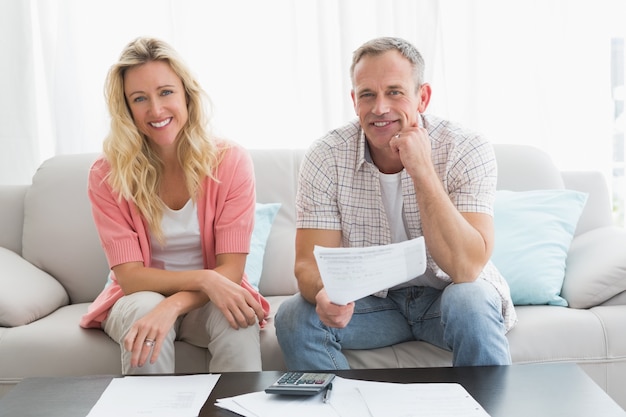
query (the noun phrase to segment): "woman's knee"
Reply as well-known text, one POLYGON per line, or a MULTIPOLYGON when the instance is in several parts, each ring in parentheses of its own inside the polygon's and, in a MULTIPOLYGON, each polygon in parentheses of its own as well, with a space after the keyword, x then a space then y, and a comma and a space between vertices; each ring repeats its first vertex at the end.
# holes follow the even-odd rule
POLYGON ((115 303, 103 324, 103 328, 108 335, 120 343, 132 325, 138 320, 143 317, 158 305, 164 298, 164 296, 155 292, 144 291, 127 295, 121 298, 115 303))
POLYGON ((139 318, 144 316, 155 308, 165 297, 160 293, 149 291, 142 291, 127 295, 121 298, 116 304, 121 302, 123 304, 119 307, 125 315, 133 315, 139 318))

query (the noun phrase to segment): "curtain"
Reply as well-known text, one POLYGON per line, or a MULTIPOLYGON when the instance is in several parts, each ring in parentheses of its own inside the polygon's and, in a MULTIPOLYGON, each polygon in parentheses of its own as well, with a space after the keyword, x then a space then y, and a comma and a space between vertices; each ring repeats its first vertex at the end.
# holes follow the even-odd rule
POLYGON ((196 0, 2 0, 0 18, 0 80, 4 93, 0 105, 1 134, 0 184, 28 183, 42 160, 57 154, 99 152, 109 126, 103 91, 106 72, 128 42, 139 35, 157 36, 171 43, 187 61, 212 100, 212 125, 217 133, 250 148, 306 147, 325 132, 355 117, 350 96, 349 69, 352 51, 365 41, 376 36, 401 36, 416 44, 426 59, 426 78, 434 87, 429 111, 483 133, 494 143, 530 143, 548 151, 562 169, 607 169, 611 159, 611 106, 609 80, 610 37, 623 25, 624 8, 620 0, 596 2, 557 0, 534 1, 510 0, 235 0, 219 2, 196 0))
POLYGON ((520 1, 468 0, 464 1, 441 1, 443 20, 444 101, 448 115, 482 132, 493 142, 530 144, 546 150, 561 169, 597 169, 610 176, 612 146, 613 107, 610 77, 611 38, 626 33, 626 1, 584 1, 536 0, 520 1))

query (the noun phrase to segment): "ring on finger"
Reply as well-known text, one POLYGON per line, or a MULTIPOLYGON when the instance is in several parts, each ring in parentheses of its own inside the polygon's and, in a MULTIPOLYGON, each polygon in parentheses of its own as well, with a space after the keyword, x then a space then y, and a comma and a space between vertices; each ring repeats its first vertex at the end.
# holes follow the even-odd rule
POLYGON ((146 339, 144 343, 145 345, 145 346, 149 347, 153 347, 155 344, 155 340, 150 339, 146 339))
POLYGON ((398 139, 399 137, 400 139, 400 133, 396 133, 398 134, 394 135, 394 138, 398 139))

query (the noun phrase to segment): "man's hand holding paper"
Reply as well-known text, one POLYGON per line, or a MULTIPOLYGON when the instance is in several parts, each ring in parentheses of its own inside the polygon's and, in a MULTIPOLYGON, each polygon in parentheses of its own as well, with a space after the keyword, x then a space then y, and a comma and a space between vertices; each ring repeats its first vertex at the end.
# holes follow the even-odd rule
POLYGON ((394 244, 359 248, 327 248, 315 246, 314 253, 323 283, 327 293, 333 303, 343 305, 380 291, 408 281, 423 274, 426 269, 426 258, 424 238, 420 237, 414 239, 394 244))

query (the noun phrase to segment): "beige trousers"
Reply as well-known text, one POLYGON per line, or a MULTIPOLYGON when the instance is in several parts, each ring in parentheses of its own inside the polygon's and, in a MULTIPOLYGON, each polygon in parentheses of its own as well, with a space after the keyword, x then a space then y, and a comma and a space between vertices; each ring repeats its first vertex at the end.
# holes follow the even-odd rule
POLYGON ((153 365, 148 362, 139 368, 130 368, 131 352, 126 351, 123 345, 124 337, 135 322, 156 307, 165 297, 159 293, 144 291, 122 297, 113 306, 102 326, 105 332, 120 345, 121 353, 122 371, 124 375, 141 374, 171 374, 176 373, 174 340, 181 340, 196 346, 208 348, 210 353, 209 372, 248 371, 258 371, 262 370, 260 347, 260 328, 258 324, 237 330, 232 328, 222 313, 211 302, 180 317, 164 339, 157 361, 153 365))

